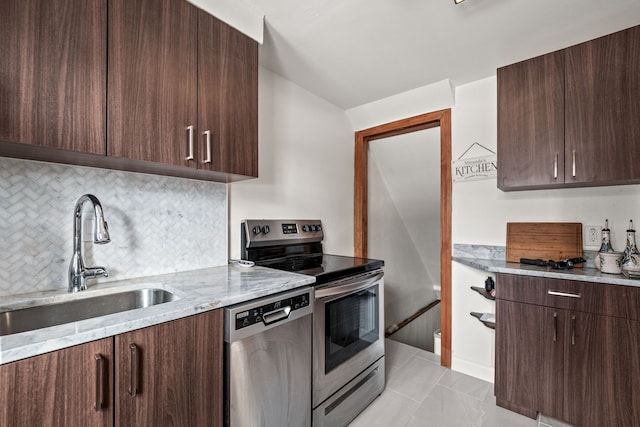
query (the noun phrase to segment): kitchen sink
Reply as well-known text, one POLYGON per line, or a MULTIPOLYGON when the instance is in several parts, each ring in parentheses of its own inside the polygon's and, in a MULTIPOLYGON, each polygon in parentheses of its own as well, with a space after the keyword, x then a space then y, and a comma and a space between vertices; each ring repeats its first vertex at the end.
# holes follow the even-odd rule
POLYGON ((62 302, 53 303, 0 312, 0 336, 9 335, 102 316, 162 304, 180 299, 177 295, 165 290, 157 288, 146 288, 117 292, 95 296, 89 296, 62 302))

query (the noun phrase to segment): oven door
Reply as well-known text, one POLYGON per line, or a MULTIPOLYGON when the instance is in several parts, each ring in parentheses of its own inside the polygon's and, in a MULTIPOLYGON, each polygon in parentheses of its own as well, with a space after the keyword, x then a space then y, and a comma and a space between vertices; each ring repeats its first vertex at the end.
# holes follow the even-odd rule
POLYGON ((383 303, 384 285, 382 269, 335 282, 315 290, 314 322, 313 394, 312 398, 314 409, 378 360, 384 356, 383 303))

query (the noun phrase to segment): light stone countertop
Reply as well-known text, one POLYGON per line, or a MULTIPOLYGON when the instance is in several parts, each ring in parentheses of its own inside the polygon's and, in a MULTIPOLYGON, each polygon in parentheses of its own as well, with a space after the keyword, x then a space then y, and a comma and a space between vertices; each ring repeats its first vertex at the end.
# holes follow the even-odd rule
POLYGON ((173 320, 311 284, 315 282, 315 277, 255 266, 250 268, 230 265, 171 274, 90 285, 87 291, 71 294, 64 289, 53 291, 7 296, 2 296, 0 310, 23 308, 43 304, 47 304, 115 292, 153 287, 169 291, 180 297, 178 300, 140 309, 132 310, 36 330, 0 337, 0 365, 33 356, 173 320))
POLYGON ((602 273, 598 270, 594 268, 575 268, 567 270, 555 270, 550 267, 544 267, 508 262, 504 260, 494 259, 486 259, 454 256, 452 261, 478 269, 494 273, 502 273, 560 279, 579 281, 594 282, 606 284, 631 286, 640 287, 640 280, 628 279, 621 275, 602 273))

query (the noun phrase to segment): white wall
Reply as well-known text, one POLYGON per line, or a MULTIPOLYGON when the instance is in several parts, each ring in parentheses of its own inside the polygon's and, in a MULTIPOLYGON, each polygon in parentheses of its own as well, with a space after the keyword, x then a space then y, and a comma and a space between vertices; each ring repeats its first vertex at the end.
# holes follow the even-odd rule
POLYGON ((209 13, 257 41, 263 43, 263 15, 245 3, 235 0, 187 0, 191 3, 209 13))
MULTIPOLYGON (((375 162, 394 205, 397 209, 422 262, 429 273, 431 284, 439 287, 440 281, 440 203, 440 128, 433 128, 375 140, 369 143, 369 160, 375 162)), ((376 206, 369 201, 369 214, 375 214, 376 206)), ((376 239, 376 232, 369 227, 370 238, 376 239)))
MULTIPOLYGON (((453 184, 452 242, 457 243, 505 246, 506 242, 506 223, 522 221, 551 222, 581 222, 586 225, 603 225, 605 218, 609 219, 614 249, 623 250, 628 222, 632 218, 640 222, 640 185, 606 187, 506 192, 498 190, 495 178, 490 180, 458 183, 453 184)), ((487 277, 486 273, 453 263, 452 278, 453 285, 452 318, 452 332, 453 368, 493 382, 493 333, 469 315, 469 311, 492 311, 494 303, 483 299, 468 288, 472 285, 481 286, 487 277)), ((452 157, 457 158, 475 141, 495 151, 497 143, 497 117, 496 78, 492 77, 456 88, 456 104, 453 116, 453 128, 452 157)))
POLYGON ((433 281, 412 240, 409 232, 385 184, 376 162, 370 162, 369 169, 369 240, 368 255, 373 258, 385 260, 385 329, 402 321, 433 300, 433 281))
MULTIPOLYGON (((440 134, 437 128, 371 141, 369 149, 369 169, 368 200, 369 220, 368 253, 370 257, 385 259, 385 327, 397 324, 437 298, 434 288, 440 290, 440 207, 440 134)), ((431 330, 427 335, 433 335, 431 330)))
POLYGON ((239 257, 240 220, 257 218, 322 219, 325 233, 325 252, 340 255, 353 255, 353 207, 354 133, 344 111, 260 66, 259 75, 259 179, 229 184, 230 256, 239 257))

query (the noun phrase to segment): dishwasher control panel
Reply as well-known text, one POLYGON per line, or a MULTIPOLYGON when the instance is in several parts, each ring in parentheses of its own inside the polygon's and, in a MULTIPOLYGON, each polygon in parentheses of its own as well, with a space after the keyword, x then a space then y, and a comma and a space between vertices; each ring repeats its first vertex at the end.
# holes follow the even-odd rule
POLYGON ((276 319, 280 313, 282 318, 287 318, 290 312, 296 310, 309 306, 310 302, 310 292, 304 294, 286 298, 272 302, 253 308, 242 311, 235 314, 235 329, 238 330, 251 326, 257 323, 271 323, 269 315, 276 319))

